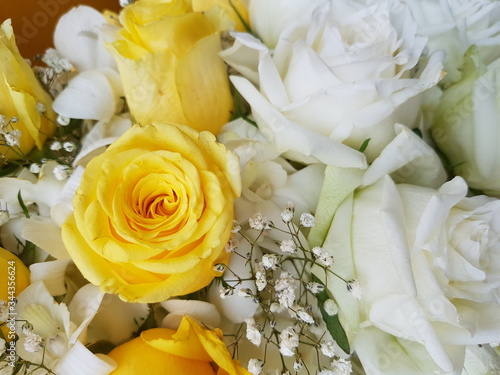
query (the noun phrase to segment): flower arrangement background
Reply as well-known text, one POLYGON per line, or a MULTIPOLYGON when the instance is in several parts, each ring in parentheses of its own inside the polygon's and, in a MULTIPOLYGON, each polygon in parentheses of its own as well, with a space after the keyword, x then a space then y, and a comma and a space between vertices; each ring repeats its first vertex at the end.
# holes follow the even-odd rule
POLYGON ((28 61, 20 54, 10 19, 3 21, 0 34, 0 236, 0 374, 106 375, 111 374, 279 374, 356 375, 403 374, 500 374, 500 230, 497 67, 500 56, 500 3, 487 0, 403 1, 391 0, 137 0, 120 2, 120 11, 99 11, 84 4, 73 8, 56 22, 52 48, 28 61))

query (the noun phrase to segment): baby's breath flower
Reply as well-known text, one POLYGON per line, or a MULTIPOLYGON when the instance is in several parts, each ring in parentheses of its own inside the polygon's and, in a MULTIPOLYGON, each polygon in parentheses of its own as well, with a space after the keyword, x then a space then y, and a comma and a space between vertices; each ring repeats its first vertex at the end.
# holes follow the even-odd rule
POLYGON ((290 274, 285 271, 283 271, 280 275, 279 279, 275 282, 275 289, 276 295, 280 304, 281 305, 286 308, 290 308, 293 304, 295 300, 295 285, 294 287, 295 280, 290 274))
POLYGON ((65 165, 59 165, 55 167, 53 171, 54 174, 56 179, 60 181, 64 180, 67 178, 68 178, 71 173, 71 169, 69 166, 65 165))
POLYGON ((253 318, 245 318, 245 321, 247 325, 246 334, 247 339, 253 344, 257 346, 257 347, 260 346, 262 337, 260 332, 253 318))
POLYGON ((250 218, 249 219, 249 224, 251 228, 260 231, 270 228, 270 224, 269 220, 260 213, 256 213, 250 218))
POLYGON ((309 213, 303 213, 300 218, 300 224, 304 227, 313 227, 315 224, 315 220, 314 216, 309 213))
POLYGON ((281 313, 284 309, 284 307, 280 305, 280 304, 276 302, 272 302, 269 308, 272 313, 281 313))
POLYGON ((342 358, 337 358, 339 359, 336 359, 331 362, 331 366, 334 372, 333 374, 336 375, 348 375, 352 373, 352 366, 351 362, 342 358))
POLYGON ((27 336, 24 343, 24 347, 26 351, 31 352, 38 352, 42 347, 43 340, 41 336, 35 333, 31 332, 27 335, 27 336))
POLYGON ((6 144, 11 147, 19 146, 20 144, 20 138, 22 134, 21 130, 16 129, 11 131, 3 134, 6 144))
POLYGON ((328 315, 331 316, 336 315, 338 312, 338 306, 335 301, 331 299, 326 299, 323 305, 323 308, 328 315))
POLYGON ((262 257, 262 264, 265 270, 274 270, 277 268, 279 261, 279 259, 277 255, 273 254, 267 254, 262 257))
POLYGON ((287 208, 281 212, 281 218, 284 223, 290 223, 292 220, 294 215, 293 211, 287 208))
POLYGON ((40 164, 36 163, 32 163, 34 164, 31 164, 29 169, 31 173, 38 174, 40 172, 41 168, 40 164))
POLYGON ((349 292, 357 299, 361 299, 362 291, 360 282, 355 280, 351 280, 347 282, 346 286, 349 292))
POLYGON ((226 243, 225 248, 226 252, 232 252, 237 249, 238 245, 239 245, 239 241, 236 239, 231 239, 226 243))
POLYGON ((231 288, 223 288, 219 290, 219 294, 221 299, 224 299, 234 294, 234 290, 231 288))
POLYGON ((262 291, 267 285, 267 281, 266 272, 261 262, 256 262, 254 267, 256 282, 255 280, 256 286, 258 291, 262 291))
POLYGON ((320 263, 325 266, 330 266, 333 262, 333 257, 325 251, 322 247, 316 246, 311 250, 314 256, 319 262, 320 263))
POLYGON ((13 116, 10 121, 12 123, 17 123, 19 121, 18 117, 14 116, 13 116))
POLYGON ((294 363, 293 366, 293 367, 295 371, 299 371, 303 368, 303 364, 302 361, 301 361, 297 359, 294 363))
POLYGON ((62 145, 61 142, 57 141, 54 141, 50 146, 50 150, 54 151, 58 151, 62 149, 62 145))
POLYGON ((314 324, 314 320, 312 316, 303 308, 302 307, 297 310, 296 309, 296 314, 299 320, 305 323, 310 324, 314 324))
POLYGON ((317 294, 323 291, 324 291, 324 286, 321 284, 316 282, 310 281, 306 283, 306 288, 312 292, 313 294, 317 294))
POLYGON ((213 270, 216 272, 224 272, 226 268, 226 265, 223 263, 218 263, 214 265, 213 270))
POLYGON ((54 70, 56 74, 60 74, 64 72, 69 72, 74 68, 67 58, 62 58, 56 50, 52 48, 48 48, 42 58, 42 61, 48 66, 54 70))
POLYGON ((29 322, 25 322, 22 326, 22 331, 24 335, 29 335, 31 334, 33 330, 33 326, 29 322))
POLYGON ((264 363, 262 360, 253 358, 249 360, 248 365, 248 370, 252 375, 256 375, 260 374, 263 368, 264 364, 264 363))
POLYGON ((57 119, 57 123, 62 126, 66 126, 69 125, 70 121, 70 118, 60 115, 58 115, 57 119))
POLYGON ((280 250, 285 253, 295 253, 297 248, 297 247, 295 243, 292 239, 287 239, 289 240, 283 240, 280 245, 280 250))
POLYGON ((63 146, 63 149, 67 152, 73 152, 76 148, 76 144, 73 142, 64 142, 62 146, 63 146))
POLYGON ((279 350, 282 355, 287 356, 292 356, 295 354, 294 349, 299 346, 299 337, 292 326, 289 326, 283 330, 280 334, 279 350))
POLYGON ((0 300, 0 322, 4 322, 7 321, 9 313, 8 306, 7 302, 4 300, 0 300))
POLYGON ((46 108, 44 104, 40 102, 37 102, 36 105, 36 109, 38 113, 42 115, 46 113, 46 108))
POLYGON ((335 356, 335 346, 333 342, 331 341, 322 341, 320 345, 320 349, 323 355, 332 358, 335 356))
POLYGON ((239 222, 235 220, 233 220, 233 223, 231 233, 235 234, 236 233, 240 232, 241 230, 241 226, 239 222))

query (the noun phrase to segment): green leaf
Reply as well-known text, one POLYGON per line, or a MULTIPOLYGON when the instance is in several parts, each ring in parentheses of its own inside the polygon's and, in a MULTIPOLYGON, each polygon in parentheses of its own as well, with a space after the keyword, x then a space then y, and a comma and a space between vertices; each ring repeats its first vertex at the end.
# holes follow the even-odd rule
POLYGON ((18 200, 18 201, 26 218, 30 219, 30 215, 28 210, 26 206, 22 197, 21 191, 20 189, 17 196, 18 200))
MULTIPOLYGON (((332 316, 328 314, 325 310, 323 306, 325 301, 330 298, 329 297, 326 289, 316 295, 318 302, 318 306, 321 312, 323 319, 325 322, 328 330, 332 337, 337 343, 342 350, 347 353, 350 353, 350 345, 345 331, 339 321, 338 314, 332 316)), ((313 281, 324 285, 320 279, 313 274, 312 275, 313 281)))
POLYGON ((368 145, 371 139, 372 138, 367 138, 362 144, 359 150, 360 152, 364 152, 368 145))
POLYGON ((0 168, 0 177, 8 176, 9 175, 15 171, 20 167, 18 164, 14 163, 8 163, 0 168))

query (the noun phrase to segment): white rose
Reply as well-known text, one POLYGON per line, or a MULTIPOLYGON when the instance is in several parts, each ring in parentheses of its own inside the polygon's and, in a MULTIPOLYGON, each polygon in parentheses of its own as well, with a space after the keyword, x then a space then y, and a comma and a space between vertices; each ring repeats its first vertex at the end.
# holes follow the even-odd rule
POLYGON ((259 127, 268 140, 275 143, 279 151, 298 161, 310 163, 319 161, 337 166, 361 168, 366 166, 363 155, 358 151, 366 139, 372 138, 364 153, 371 162, 395 136, 394 123, 398 122, 410 127, 418 126, 420 100, 418 94, 436 84, 441 77, 441 64, 437 56, 431 56, 426 66, 417 66, 426 42, 425 38, 415 36, 416 26, 406 5, 402 2, 382 1, 376 3, 340 0, 332 0, 312 4, 315 8, 283 29, 275 49, 271 51, 263 43, 247 34, 234 34, 236 41, 234 46, 223 53, 225 60, 246 77, 231 77, 238 90, 250 104, 259 127))
POLYGON ((444 68, 447 74, 442 83, 447 85, 460 79, 461 75, 460 69, 460 62, 466 50, 472 45, 478 46, 482 60, 483 58, 488 64, 499 56, 498 49, 500 42, 500 29, 498 25, 498 20, 500 16, 500 3, 496 1, 484 0, 448 0, 442 1, 426 0, 408 2, 415 20, 418 25, 418 34, 429 38, 427 47, 432 51, 442 50, 446 52, 446 57, 444 61, 444 68))
POLYGON ((470 187, 481 190, 490 195, 500 195, 500 157, 498 150, 500 139, 499 127, 500 123, 500 100, 498 88, 500 69, 500 58, 488 65, 481 60, 476 47, 472 46, 467 52, 463 60, 462 75, 461 79, 444 90, 435 114, 432 132, 433 139, 438 147, 447 157, 456 174, 462 176, 468 183, 470 187))
POLYGON ((331 250, 336 260, 333 270, 347 280, 355 278, 362 286, 362 297, 359 302, 347 293, 345 283, 331 276, 327 282, 339 304, 339 315, 351 339, 351 346, 358 354, 368 374, 461 374, 467 346, 500 342, 500 255, 498 243, 500 232, 500 200, 482 196, 466 198, 467 184, 458 177, 446 183, 438 190, 403 184, 397 185, 387 176, 374 184, 356 192, 345 200, 337 210, 323 247, 331 250))

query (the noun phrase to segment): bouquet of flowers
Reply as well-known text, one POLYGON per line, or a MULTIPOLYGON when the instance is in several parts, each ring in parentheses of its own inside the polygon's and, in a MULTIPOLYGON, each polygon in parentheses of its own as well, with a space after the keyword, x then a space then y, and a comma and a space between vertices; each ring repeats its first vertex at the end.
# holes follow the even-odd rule
POLYGON ((126 374, 309 375, 500 374, 500 155, 497 150, 500 139, 500 2, 485 0, 294 0, 123 0, 119 14, 79 5, 63 16, 54 30, 54 47, 32 60, 25 60, 19 52, 10 19, 3 20, 0 31, 0 374, 115 375, 126 374))

